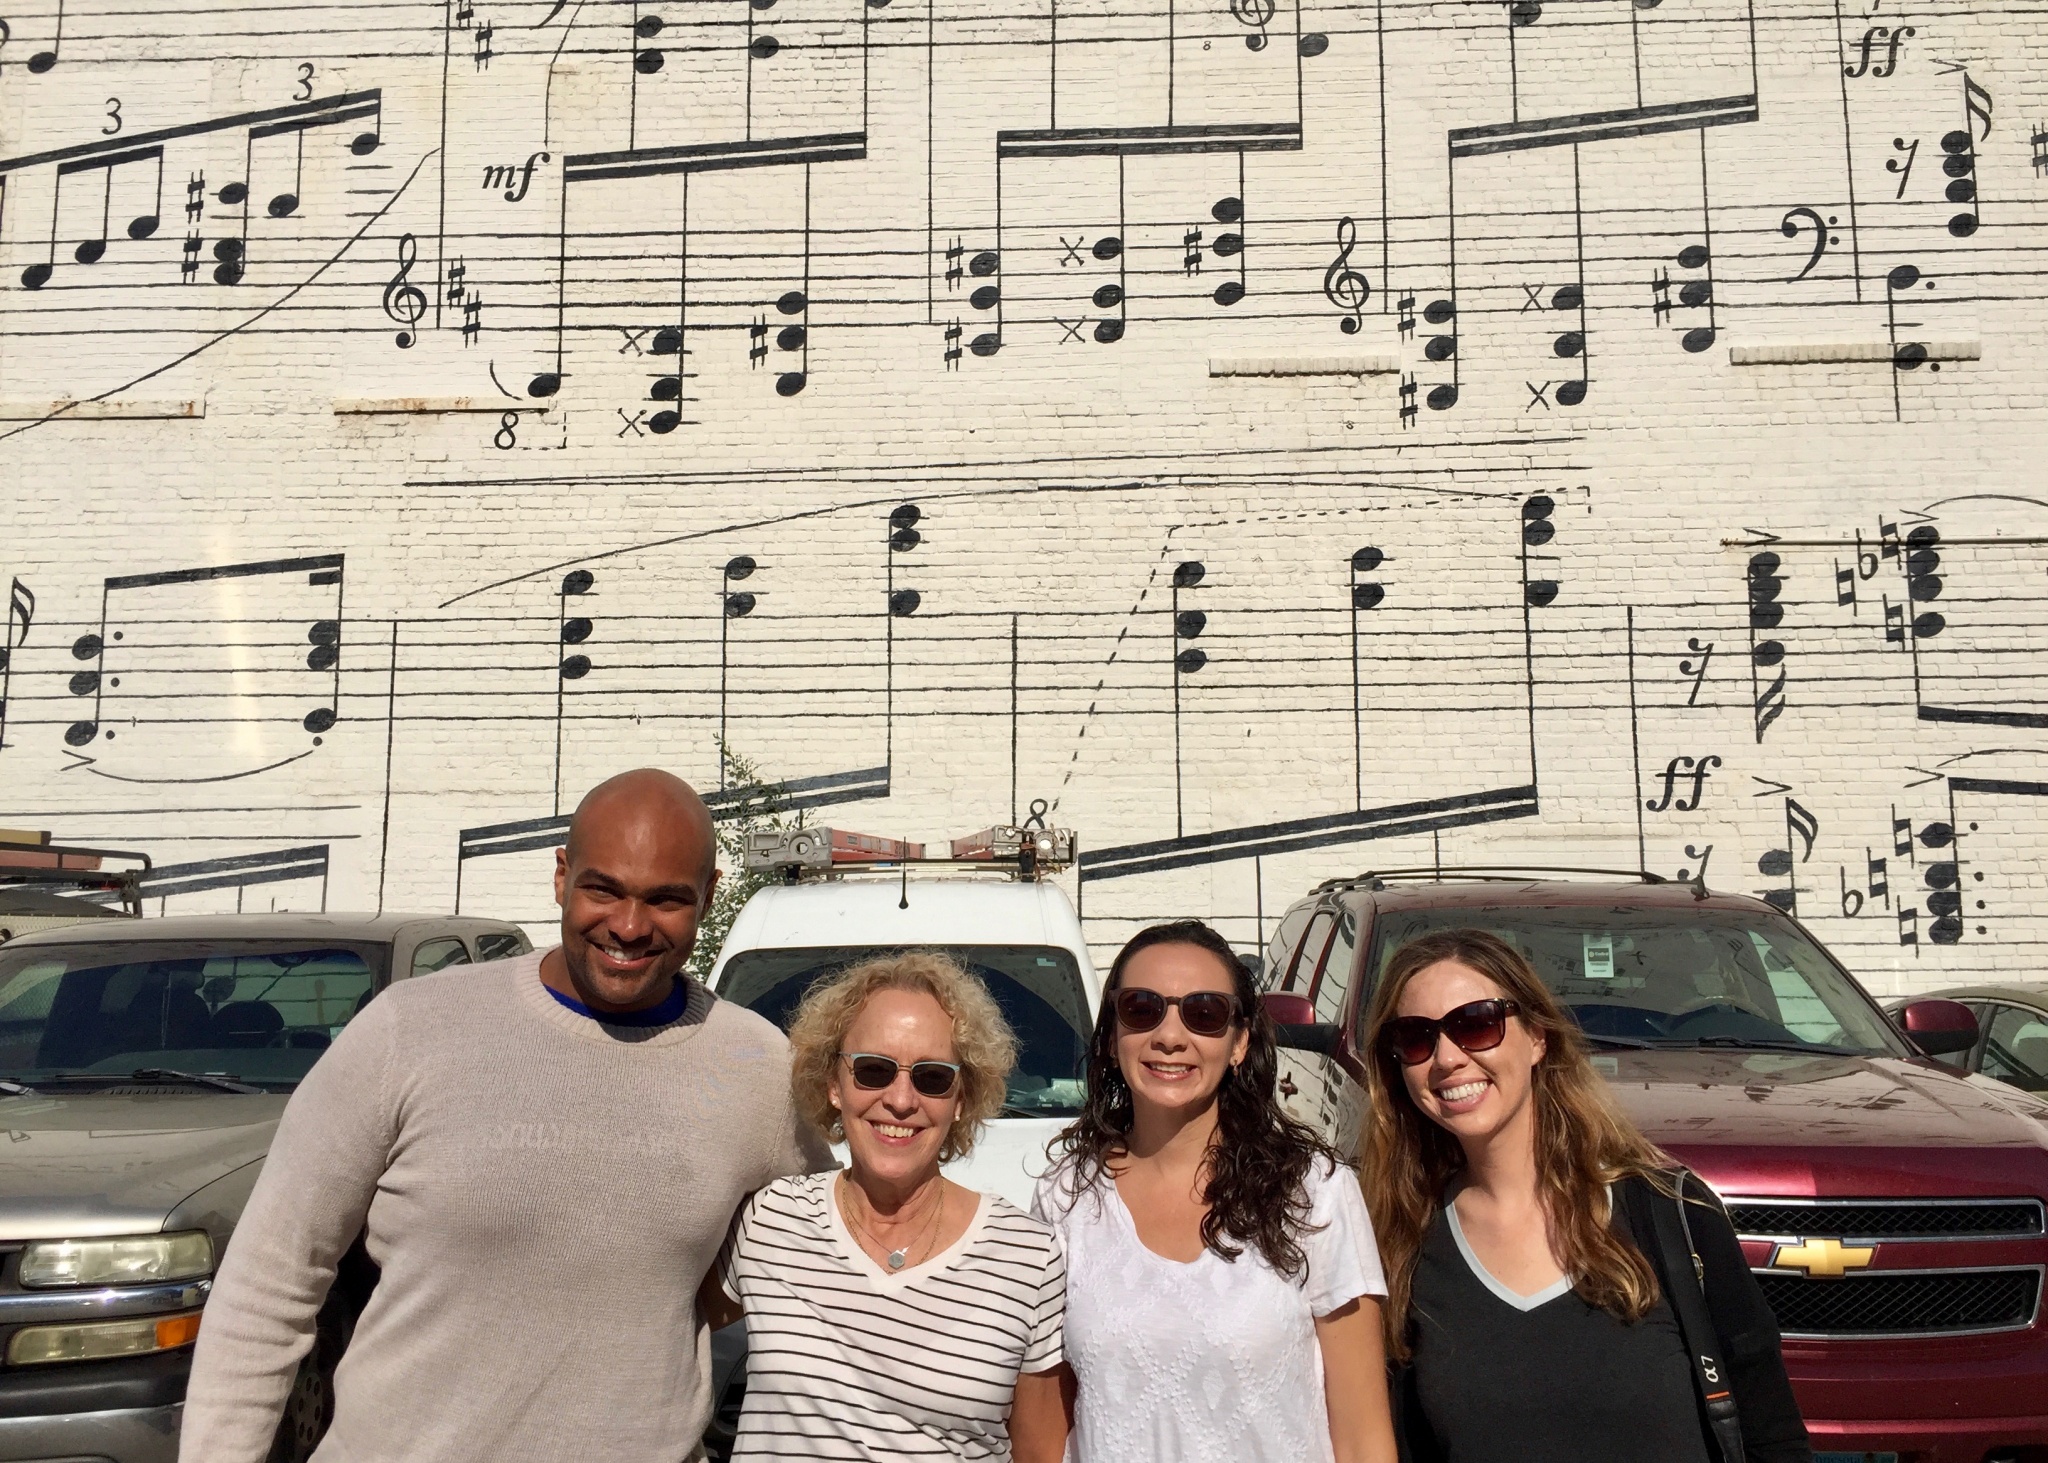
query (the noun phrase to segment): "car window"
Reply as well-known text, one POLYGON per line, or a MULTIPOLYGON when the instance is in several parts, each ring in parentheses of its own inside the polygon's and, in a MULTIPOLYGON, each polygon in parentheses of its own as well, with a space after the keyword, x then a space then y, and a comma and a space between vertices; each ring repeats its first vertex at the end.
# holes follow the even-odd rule
POLYGON ((1349 987, 1358 935, 1357 915, 1346 907, 1337 916, 1335 937, 1317 975, 1313 998, 1317 1022, 1334 1023, 1339 1019, 1349 987))
POLYGON ((125 1073, 146 1066, 233 1074, 263 1085, 293 1086, 373 993, 389 952, 381 945, 308 945, 274 941, 183 942, 139 939, 0 951, 0 1075, 29 1081, 61 1072, 125 1073))
POLYGON ((1314 906, 1306 903, 1296 906, 1285 914, 1267 945, 1264 968, 1261 973, 1262 988, 1266 990, 1280 990, 1279 983, 1287 973, 1290 960, 1314 906))
POLYGON ((1463 906, 1381 911, 1375 925, 1369 970, 1376 981, 1397 949, 1411 939, 1443 929, 1474 927, 1492 932, 1520 950, 1591 1038, 1613 1038, 1618 1044, 1760 1046, 1796 1044, 1864 1054, 1905 1055, 1904 1042, 1843 970, 1789 919, 1761 912, 1628 905, 1543 906, 1475 903, 1463 906))
POLYGON ((415 951, 412 959, 410 973, 415 976, 431 973, 458 964, 471 963, 469 952, 459 938, 443 937, 423 942, 415 951))
POLYGON ((1299 948, 1276 989, 1301 994, 1308 993, 1316 971, 1318 960, 1331 932, 1333 917, 1328 909, 1317 909, 1309 924, 1299 948))
MULTIPOLYGON (((1077 963, 1069 952, 1054 946, 902 946, 948 954, 981 980, 998 1003, 1018 1042, 1018 1060, 1009 1081, 1007 1101, 1011 1107, 1055 1117, 1077 1113, 1082 1101, 1086 1046, 1093 1024, 1077 963)), ((743 951, 730 958, 719 979, 718 996, 755 1011, 786 1030, 799 1002, 815 981, 863 960, 902 952, 894 947, 800 947, 743 951)))
POLYGON ((2048 1017, 2025 1008, 2000 1004, 1986 1007, 1989 1018, 1980 1070, 1985 1075, 2029 1091, 2048 1091, 2048 1017))
POLYGON ((475 936, 476 954, 479 961, 493 961, 512 957, 528 952, 531 947, 522 935, 512 932, 488 931, 475 936))

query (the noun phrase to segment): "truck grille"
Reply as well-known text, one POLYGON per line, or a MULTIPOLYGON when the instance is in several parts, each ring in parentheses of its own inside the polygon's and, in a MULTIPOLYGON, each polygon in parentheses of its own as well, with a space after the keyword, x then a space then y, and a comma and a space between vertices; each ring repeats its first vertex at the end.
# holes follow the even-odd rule
POLYGON ((1892 1338, 2022 1329, 2032 1324, 2038 1311, 2042 1282, 2041 1267, 1878 1273, 1819 1280, 1760 1272, 1756 1277, 1784 1335, 1795 1337, 1848 1338, 1892 1338))
POLYGON ((2003 1200, 1821 1201, 1806 1203, 1737 1199, 1728 1201, 1729 1214, 1739 1235, 1760 1238, 1804 1238, 1831 1237, 1849 1240, 1914 1239, 1980 1239, 2040 1236, 2044 1231, 2042 1202, 2032 1198, 2003 1200))

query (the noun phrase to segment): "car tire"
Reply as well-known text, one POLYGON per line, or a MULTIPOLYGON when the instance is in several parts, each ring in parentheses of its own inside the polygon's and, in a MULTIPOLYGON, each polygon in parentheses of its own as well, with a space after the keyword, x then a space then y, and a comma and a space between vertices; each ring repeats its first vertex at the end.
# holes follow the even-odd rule
POLYGON ((334 1372, 347 1344, 349 1326, 331 1305, 319 1318, 313 1347, 300 1359, 266 1463, 307 1463, 334 1417, 334 1372))
POLYGON ((728 1463, 736 1442, 737 1430, 746 1392, 744 1368, 728 1384, 718 1403, 704 1434, 703 1445, 708 1463, 728 1463))

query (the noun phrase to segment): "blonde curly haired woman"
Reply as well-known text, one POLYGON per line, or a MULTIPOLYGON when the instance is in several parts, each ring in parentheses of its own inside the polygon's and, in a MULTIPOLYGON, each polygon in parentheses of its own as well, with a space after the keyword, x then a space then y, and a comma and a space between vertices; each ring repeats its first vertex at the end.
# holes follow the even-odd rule
POLYGON ((975 1458, 1057 1463, 1065 1434, 1057 1370, 1062 1360, 1065 1266, 1052 1231, 999 1198, 966 1189, 941 1175, 941 1164, 966 1155, 1003 1102, 1016 1044, 993 998, 980 983, 943 955, 912 953, 864 962, 812 987, 790 1028, 794 1104, 827 1138, 847 1144, 850 1169, 779 1179, 748 1200, 701 1300, 713 1327, 746 1314, 749 1336, 748 1385, 733 1456, 892 1459, 975 1458))
POLYGON ((1361 1169, 1387 1277, 1386 1350, 1402 1367, 1395 1402, 1403 1458, 1422 1463, 1811 1463, 1808 1439, 1782 1362, 1777 1327, 1725 1213, 1706 1186, 1649 1143, 1619 1110, 1591 1063, 1579 1029, 1521 953, 1493 934, 1468 928, 1432 934, 1403 945, 1389 960, 1367 1012, 1369 1113, 1361 1169))

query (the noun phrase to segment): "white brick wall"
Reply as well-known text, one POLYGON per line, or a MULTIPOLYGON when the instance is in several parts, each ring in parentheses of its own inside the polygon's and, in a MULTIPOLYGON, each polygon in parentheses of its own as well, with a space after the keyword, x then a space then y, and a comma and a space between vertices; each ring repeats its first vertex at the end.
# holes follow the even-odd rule
MULTIPOLYGON (((715 784, 717 728, 775 778, 887 768, 889 795, 822 815, 875 833, 960 834, 1044 797, 1094 851, 1158 842, 1167 868, 1089 880, 1084 914, 1105 946, 1155 916, 1204 913, 1245 944, 1316 879, 1365 867, 1512 860, 1695 871, 1728 890, 1796 890, 1797 912, 1883 995, 2038 966, 2048 787, 2048 491, 2040 470, 2042 90, 2031 16, 1948 3, 1842 17, 1776 0, 1552 3, 1514 27, 1504 7, 1405 3, 1321 9, 1077 3, 1044 9, 834 0, 556 7, 543 1, 73 13, 15 11, 0 61, 0 239, 0 570, 34 595, 34 623, 13 629, 0 819, 187 863, 325 845, 329 876, 184 894, 166 908, 448 907, 461 830, 554 814, 599 776, 645 761, 715 784), (1126 154, 1042 157, 1003 132, 1108 128, 1126 154), (319 565, 196 579, 183 571, 342 556, 338 667, 323 660, 338 592, 319 565), (1746 574, 1774 554, 1783 624, 1752 627, 1746 574), (681 147, 730 162, 776 151, 803 162, 680 173, 681 147), (1939 595, 1913 600, 1909 555, 1932 550, 1939 595), (916 503, 916 546, 889 550, 890 512, 916 503), (1200 633, 1175 635, 1175 566, 1203 567, 1177 599, 1200 633), (724 589, 757 596, 749 614, 721 616, 724 589)), ((544 851, 462 861, 463 909, 547 920, 544 851)))

